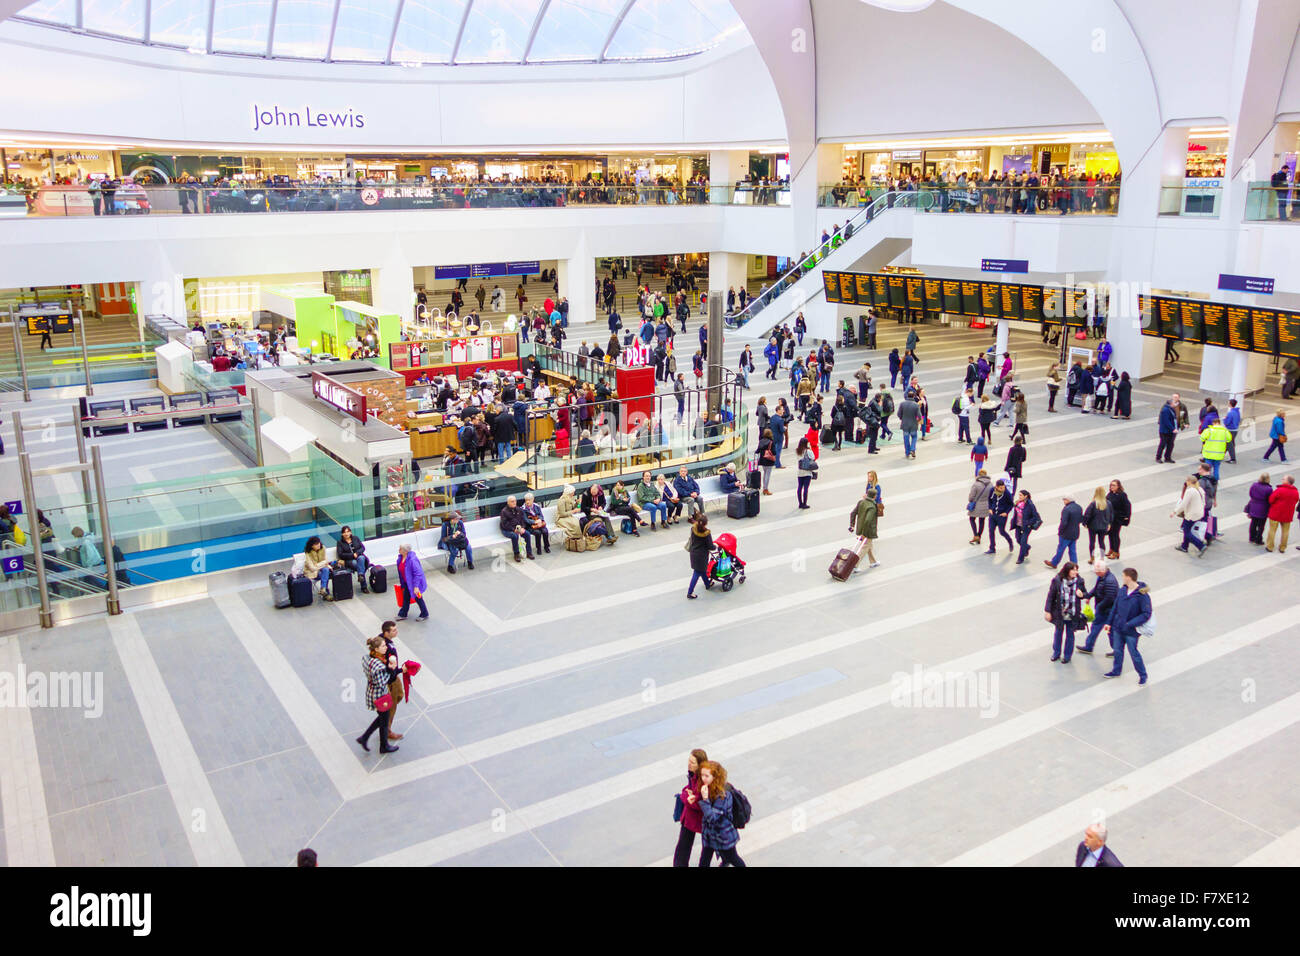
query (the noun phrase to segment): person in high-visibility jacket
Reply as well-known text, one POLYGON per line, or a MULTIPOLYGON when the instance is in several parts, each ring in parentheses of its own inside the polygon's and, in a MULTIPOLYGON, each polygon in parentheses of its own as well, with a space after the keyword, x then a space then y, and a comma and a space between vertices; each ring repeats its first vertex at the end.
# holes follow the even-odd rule
POLYGON ((1202 449, 1202 457, 1212 466, 1214 479, 1218 480, 1220 467, 1227 454, 1227 448, 1232 439, 1232 434, 1216 416, 1201 433, 1202 449))

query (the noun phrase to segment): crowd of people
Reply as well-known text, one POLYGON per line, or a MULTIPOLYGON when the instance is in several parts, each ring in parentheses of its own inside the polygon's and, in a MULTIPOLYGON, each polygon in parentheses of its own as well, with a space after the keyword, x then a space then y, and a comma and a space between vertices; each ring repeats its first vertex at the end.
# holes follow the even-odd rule
POLYGON ((1052 211, 1062 215, 1072 213, 1114 213, 1117 209, 1121 174, 1058 167, 1054 172, 1040 174, 1034 171, 983 172, 950 174, 937 172, 923 176, 917 174, 871 179, 864 177, 846 177, 823 193, 823 204, 843 206, 872 201, 875 196, 889 192, 930 192, 934 198, 933 205, 922 208, 942 212, 971 212, 1029 214, 1052 211))

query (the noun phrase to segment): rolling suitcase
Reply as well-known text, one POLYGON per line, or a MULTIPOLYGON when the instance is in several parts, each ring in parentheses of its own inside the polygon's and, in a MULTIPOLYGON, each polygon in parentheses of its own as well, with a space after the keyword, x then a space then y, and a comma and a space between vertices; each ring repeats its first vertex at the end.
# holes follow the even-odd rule
POLYGON ((745 500, 745 517, 754 517, 759 514, 761 501, 761 493, 759 489, 753 488, 743 492, 745 500))
POLYGON ((834 442, 834 431, 831 427, 827 426, 822 428, 820 435, 820 445, 828 445, 834 442))
POLYGON ((292 607, 303 607, 310 606, 314 599, 314 589, 312 580, 304 576, 289 578, 288 586, 292 607))
POLYGON ((838 551, 829 568, 829 573, 835 580, 843 582, 848 580, 859 561, 859 554, 852 549, 845 548, 838 551))
POLYGON ((287 574, 281 570, 269 574, 269 582, 272 592, 274 608, 288 608, 291 604, 287 574))
POLYGON ((752 489, 761 489, 761 473, 756 466, 755 468, 747 473, 747 488, 752 489))
POLYGON ((332 571, 330 578, 331 597, 336 601, 351 599, 354 595, 354 576, 353 571, 346 569, 332 571))
POLYGON ((727 516, 730 518, 742 518, 746 517, 746 492, 737 491, 729 494, 727 498, 727 516))
POLYGON ((856 430, 854 439, 855 443, 859 445, 865 444, 867 441, 867 431, 865 427, 860 427, 856 430))
POLYGON ((387 589, 387 572, 385 567, 376 565, 372 565, 368 570, 368 583, 372 592, 377 593, 384 593, 387 589))

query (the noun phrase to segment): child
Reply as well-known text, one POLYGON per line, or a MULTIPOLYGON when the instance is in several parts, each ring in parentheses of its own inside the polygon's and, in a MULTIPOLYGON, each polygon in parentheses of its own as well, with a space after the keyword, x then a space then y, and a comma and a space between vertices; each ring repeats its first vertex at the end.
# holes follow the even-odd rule
POLYGON ((975 463, 975 474, 977 477, 984 463, 989 458, 989 451, 984 441, 984 437, 981 434, 972 448, 970 455, 971 460, 975 463))

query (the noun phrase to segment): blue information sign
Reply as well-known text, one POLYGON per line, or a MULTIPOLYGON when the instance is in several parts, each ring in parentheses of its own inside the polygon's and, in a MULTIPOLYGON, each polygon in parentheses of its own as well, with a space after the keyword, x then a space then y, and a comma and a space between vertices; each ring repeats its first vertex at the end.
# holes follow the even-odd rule
POLYGON ((981 271, 986 272, 1021 273, 1029 273, 1029 260, 1011 259, 981 259, 981 271))
POLYGON ((1226 274, 1219 274, 1218 289, 1222 290, 1261 294, 1274 294, 1274 278, 1226 274))
POLYGON ((5 504, 8 508, 11 515, 19 515, 23 513, 22 504, 21 500, 13 500, 11 501, 6 501, 5 504))
POLYGON ((0 558, 0 569, 6 574, 16 573, 24 570, 24 559, 22 555, 17 555, 0 558))
POLYGON ((524 261, 435 266, 435 279, 485 278, 503 276, 531 275, 540 271, 540 261, 524 261))

